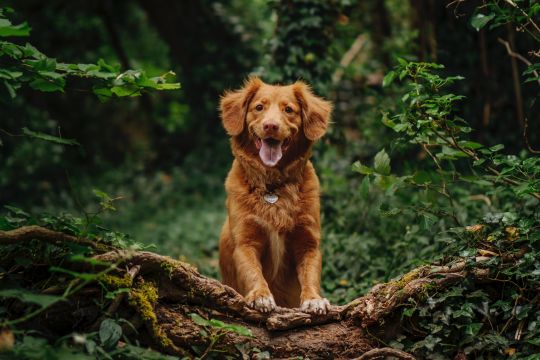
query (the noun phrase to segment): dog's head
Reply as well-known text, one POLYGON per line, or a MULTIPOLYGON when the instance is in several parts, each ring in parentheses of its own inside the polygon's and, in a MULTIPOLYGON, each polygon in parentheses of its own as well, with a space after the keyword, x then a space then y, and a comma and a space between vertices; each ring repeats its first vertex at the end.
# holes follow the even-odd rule
POLYGON ((242 137, 242 143, 252 152, 257 152, 263 164, 270 167, 275 166, 289 149, 300 144, 310 144, 323 136, 327 128, 332 107, 330 102, 324 100, 314 95, 309 86, 300 81, 288 86, 267 85, 256 77, 249 78, 240 90, 228 92, 222 97, 220 107, 223 124, 228 134, 234 137, 242 137))

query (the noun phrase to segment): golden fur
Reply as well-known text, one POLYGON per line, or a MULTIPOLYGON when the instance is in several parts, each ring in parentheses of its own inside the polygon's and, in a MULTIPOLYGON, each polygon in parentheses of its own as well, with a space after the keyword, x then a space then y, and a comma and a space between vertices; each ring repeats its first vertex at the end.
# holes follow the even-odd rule
POLYGON ((312 144, 325 134, 332 108, 330 103, 314 95, 306 84, 299 82, 286 86, 267 85, 257 78, 250 78, 240 90, 226 93, 221 100, 220 110, 224 127, 231 138, 232 151, 235 158, 225 183, 228 215, 222 229, 220 244, 220 265, 223 282, 240 292, 250 305, 262 311, 271 311, 275 305, 289 307, 301 306, 306 311, 322 313, 327 311, 328 301, 320 296, 321 255, 319 250, 320 238, 320 190, 317 176, 310 160, 312 144), (279 200, 273 204, 264 201, 264 196, 269 193, 277 194, 279 200), (267 166, 278 158, 275 151, 279 145, 283 155, 275 165, 267 166))

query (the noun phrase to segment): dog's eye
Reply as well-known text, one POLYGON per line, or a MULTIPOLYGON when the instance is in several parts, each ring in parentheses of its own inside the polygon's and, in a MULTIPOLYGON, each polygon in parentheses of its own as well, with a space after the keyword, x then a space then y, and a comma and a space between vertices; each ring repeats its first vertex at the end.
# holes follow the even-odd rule
POLYGON ((285 112, 291 114, 289 113, 293 113, 294 110, 289 106, 286 106, 285 108, 285 112))
POLYGON ((256 105, 255 109, 258 111, 262 111, 264 107, 263 106, 262 104, 257 104, 259 105, 256 105))

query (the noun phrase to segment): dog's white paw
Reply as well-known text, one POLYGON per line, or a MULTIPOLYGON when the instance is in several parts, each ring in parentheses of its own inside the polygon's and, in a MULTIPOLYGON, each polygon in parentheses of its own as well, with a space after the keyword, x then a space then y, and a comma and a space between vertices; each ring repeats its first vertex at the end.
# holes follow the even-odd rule
POLYGON ((301 310, 304 312, 315 314, 325 314, 329 311, 330 305, 329 301, 325 298, 320 298, 322 299, 313 299, 304 301, 301 305, 301 310))
POLYGON ((249 302, 248 301, 248 305, 252 308, 264 313, 268 313, 272 311, 276 308, 276 304, 274 299, 273 296, 260 296, 249 302))

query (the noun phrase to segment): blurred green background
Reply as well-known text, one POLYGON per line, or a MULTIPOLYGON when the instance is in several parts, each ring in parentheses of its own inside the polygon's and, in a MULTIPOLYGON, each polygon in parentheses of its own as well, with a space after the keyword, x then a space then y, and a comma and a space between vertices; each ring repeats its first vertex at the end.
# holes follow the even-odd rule
MULTIPOLYGON (((101 226, 125 232, 160 253, 187 260, 197 265, 202 272, 217 277, 218 236, 225 215, 223 182, 232 160, 228 139, 220 123, 217 109, 220 93, 239 86, 249 74, 256 74, 269 82, 287 83, 301 78, 312 84, 317 93, 335 103, 333 122, 326 137, 316 147, 313 159, 322 183, 323 241, 324 260, 323 291, 334 301, 343 302, 357 296, 376 282, 387 280, 438 255, 442 240, 434 234, 451 226, 444 218, 431 222, 411 212, 398 218, 385 216, 379 211, 428 201, 443 201, 421 192, 391 193, 370 185, 350 169, 355 160, 367 162, 384 147, 392 159, 392 171, 398 173, 432 168, 421 149, 396 140, 392 132, 380 122, 383 112, 397 112, 402 91, 398 85, 382 89, 383 76, 396 63, 396 57, 445 64, 447 74, 465 75, 466 81, 456 83, 454 91, 467 96, 458 112, 475 129, 472 138, 488 145, 503 143, 509 152, 521 152, 525 119, 529 122, 528 137, 533 148, 540 143, 540 127, 536 83, 523 84, 517 97, 515 81, 525 67, 510 58, 498 38, 509 40, 516 51, 525 52, 535 45, 511 26, 500 26, 491 31, 474 29, 469 22, 481 2, 444 2, 425 0, 308 1, 304 0, 270 1, 159 0, 117 1, 16 0, 4 2, 15 10, 13 21, 28 21, 33 29, 28 41, 49 56, 64 62, 79 63, 94 62, 101 58, 124 69, 143 68, 153 77, 172 69, 182 85, 182 90, 147 94, 134 98, 102 102, 72 81, 61 95, 22 89, 12 101, 4 88, 0 89, 0 204, 13 205, 35 213, 71 213, 80 216, 95 210, 98 202, 92 189, 99 189, 114 198, 117 211, 103 214, 101 226), (23 127, 79 141, 81 147, 66 147, 16 135, 23 127)), ((502 201, 478 201, 474 188, 466 184, 455 191, 460 218, 464 224, 472 223, 485 212, 510 206, 502 201)))

